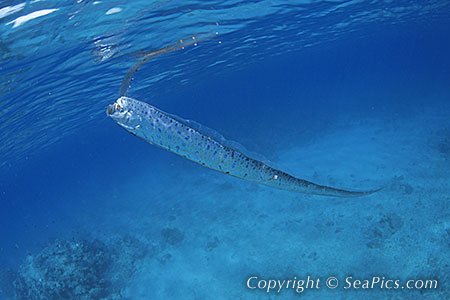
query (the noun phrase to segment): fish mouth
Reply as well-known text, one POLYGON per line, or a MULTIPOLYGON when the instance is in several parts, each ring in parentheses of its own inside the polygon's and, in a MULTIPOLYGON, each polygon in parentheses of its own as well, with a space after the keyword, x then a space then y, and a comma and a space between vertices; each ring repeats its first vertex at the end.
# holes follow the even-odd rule
POLYGON ((114 104, 111 104, 107 106, 106 111, 106 115, 109 116, 110 116, 115 113, 115 109, 114 104))
MULTIPOLYGON (((126 101, 121 97, 111 104, 106 107, 106 115, 114 120, 116 123, 130 131, 140 128, 140 124, 134 124, 137 122, 136 116, 133 115, 131 110, 128 109, 126 101)), ((140 122, 142 117, 137 116, 140 122)))
POLYGON ((118 112, 122 112, 124 107, 117 102, 114 103, 107 106, 106 111, 107 116, 111 116, 115 113, 118 112))

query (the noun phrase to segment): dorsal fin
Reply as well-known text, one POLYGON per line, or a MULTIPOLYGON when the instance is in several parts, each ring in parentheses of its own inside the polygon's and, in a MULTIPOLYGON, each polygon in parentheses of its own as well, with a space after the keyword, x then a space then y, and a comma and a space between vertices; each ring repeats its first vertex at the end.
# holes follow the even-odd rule
POLYGON ((221 144, 225 146, 238 151, 250 158, 263 162, 268 165, 272 167, 275 165, 265 157, 259 153, 254 152, 247 149, 241 144, 235 141, 227 139, 221 134, 215 130, 210 128, 195 121, 183 118, 177 115, 171 114, 164 112, 166 114, 178 121, 184 125, 193 129, 199 132, 204 135, 212 138, 221 144))

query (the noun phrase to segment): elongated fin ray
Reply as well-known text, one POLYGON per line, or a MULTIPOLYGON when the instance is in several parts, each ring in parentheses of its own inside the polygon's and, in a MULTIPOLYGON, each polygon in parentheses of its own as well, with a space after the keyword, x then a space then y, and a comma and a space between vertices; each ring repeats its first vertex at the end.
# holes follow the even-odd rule
POLYGON ((134 75, 142 66, 157 57, 180 49, 184 49, 184 48, 192 45, 196 45, 199 41, 197 39, 195 35, 194 35, 186 39, 181 39, 176 43, 156 50, 146 51, 142 51, 138 53, 141 59, 130 68, 127 72, 122 81, 119 92, 120 96, 126 96, 127 92, 129 88, 134 75))

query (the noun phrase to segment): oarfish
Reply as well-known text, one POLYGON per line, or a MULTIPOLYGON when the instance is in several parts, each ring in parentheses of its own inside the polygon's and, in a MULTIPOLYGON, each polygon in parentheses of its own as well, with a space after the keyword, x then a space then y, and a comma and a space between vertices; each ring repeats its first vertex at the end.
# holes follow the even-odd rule
POLYGON ((151 105, 128 97, 122 96, 114 103, 107 107, 107 115, 132 134, 152 144, 209 168, 231 176, 279 189, 302 193, 340 197, 354 197, 367 195, 377 191, 353 191, 321 185, 296 177, 270 166, 265 162, 251 157, 242 151, 238 147, 234 147, 224 139, 216 137, 201 130, 200 126, 195 125, 191 122, 164 112, 151 105))

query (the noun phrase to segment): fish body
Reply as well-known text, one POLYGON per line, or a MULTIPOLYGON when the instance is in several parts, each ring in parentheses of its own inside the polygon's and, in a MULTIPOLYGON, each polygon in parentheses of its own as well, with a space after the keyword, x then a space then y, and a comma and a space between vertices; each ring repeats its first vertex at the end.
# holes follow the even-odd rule
POLYGON ((201 165, 228 175, 279 189, 302 193, 341 197, 354 197, 367 195, 376 191, 351 191, 317 184, 294 176, 272 167, 260 160, 251 157, 235 147, 229 145, 224 138, 212 136, 202 131, 191 122, 169 114, 149 104, 128 97, 122 96, 114 103, 108 106, 106 114, 131 133, 149 143, 160 147, 201 165))

